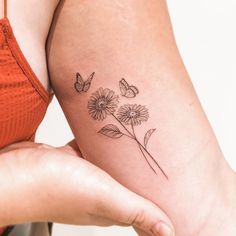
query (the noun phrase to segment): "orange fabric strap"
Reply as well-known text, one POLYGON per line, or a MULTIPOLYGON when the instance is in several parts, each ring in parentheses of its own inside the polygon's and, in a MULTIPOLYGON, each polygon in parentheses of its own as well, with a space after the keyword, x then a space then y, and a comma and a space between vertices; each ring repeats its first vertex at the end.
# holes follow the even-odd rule
POLYGON ((4 0, 4 16, 6 19, 7 15, 7 0, 4 0))

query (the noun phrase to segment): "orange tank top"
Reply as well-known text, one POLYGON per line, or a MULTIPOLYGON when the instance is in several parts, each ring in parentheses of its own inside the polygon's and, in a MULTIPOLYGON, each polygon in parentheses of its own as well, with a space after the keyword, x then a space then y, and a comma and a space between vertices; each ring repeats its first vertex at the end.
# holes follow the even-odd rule
POLYGON ((4 18, 0 20, 0 148, 15 142, 30 140, 34 140, 35 133, 46 112, 48 106, 52 98, 38 79, 25 58, 15 38, 9 21, 7 17, 7 0, 5 0, 4 11, 4 18))
MULTIPOLYGON (((35 133, 45 114, 48 106, 53 96, 48 93, 35 74, 24 56, 18 44, 13 32, 9 21, 7 17, 7 0, 4 0, 4 18, 0 19, 0 149, 10 144, 21 141, 34 141, 35 133)), ((0 227, 0 235, 3 230, 0 227)))

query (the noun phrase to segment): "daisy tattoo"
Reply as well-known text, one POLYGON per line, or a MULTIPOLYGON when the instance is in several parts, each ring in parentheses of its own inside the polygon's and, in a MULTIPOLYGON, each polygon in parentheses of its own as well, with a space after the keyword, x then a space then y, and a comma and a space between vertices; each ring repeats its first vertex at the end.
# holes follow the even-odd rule
MULTIPOLYGON (((143 157, 153 172, 157 175, 157 171, 154 169, 153 165, 155 165, 164 176, 167 180, 169 178, 156 160, 148 150, 147 145, 150 138, 157 129, 152 129, 148 130, 144 136, 142 143, 138 138, 135 132, 135 128, 143 123, 148 121, 149 117, 149 112, 147 108, 143 105, 133 104, 125 104, 119 107, 118 108, 119 100, 119 96, 112 90, 108 88, 102 88, 102 87, 90 95, 87 107, 89 115, 95 120, 99 121, 103 121, 109 116, 113 117, 116 124, 108 124, 99 130, 98 133, 110 138, 117 139, 124 137, 127 137, 136 143, 143 157)), ((138 89, 134 86, 129 86, 126 81, 123 78, 119 83, 120 90, 122 94, 122 97, 129 98, 133 98, 138 94, 138 89), (122 81, 126 82, 126 95, 125 95, 124 87, 120 86, 122 81)))
POLYGON ((105 89, 101 88, 96 91, 96 92, 92 94, 88 103, 88 107, 89 113, 92 117, 93 119, 98 120, 103 120, 107 117, 106 116, 114 113, 118 105, 119 100, 118 102, 119 97, 116 94, 115 96, 115 92, 109 89, 105 89))

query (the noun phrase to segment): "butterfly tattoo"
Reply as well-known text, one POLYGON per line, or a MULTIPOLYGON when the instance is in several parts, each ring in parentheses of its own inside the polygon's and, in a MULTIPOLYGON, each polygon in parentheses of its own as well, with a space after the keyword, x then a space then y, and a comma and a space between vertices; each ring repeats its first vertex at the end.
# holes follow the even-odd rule
POLYGON ((91 85, 91 83, 94 77, 95 73, 94 71, 88 78, 87 80, 84 80, 80 74, 81 73, 76 73, 76 81, 74 85, 75 88, 78 93, 87 92, 89 89, 91 85))
POLYGON ((123 77, 119 82, 120 89, 122 96, 126 97, 127 98, 132 98, 136 97, 136 96, 139 92, 139 90, 133 85, 129 85, 125 79, 123 77))

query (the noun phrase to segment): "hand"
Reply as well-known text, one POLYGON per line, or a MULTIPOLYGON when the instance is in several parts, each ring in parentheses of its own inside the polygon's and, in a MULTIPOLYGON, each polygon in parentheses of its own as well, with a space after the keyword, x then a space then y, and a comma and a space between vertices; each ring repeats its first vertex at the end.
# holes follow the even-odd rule
MULTIPOLYGON (((29 212, 25 212, 25 217, 28 216, 27 221, 49 221, 72 224, 83 225, 96 225, 103 226, 116 225, 127 226, 132 225, 150 235, 173 235, 168 233, 168 225, 173 228, 171 223, 167 216, 155 205, 151 202, 128 190, 113 179, 105 172, 83 159, 78 157, 79 152, 73 142, 61 148, 54 148, 50 146, 28 142, 14 144, 2 150, 1 151, 1 164, 6 166, 5 170, 16 185, 21 187, 15 190, 14 196, 18 196, 18 189, 21 195, 23 190, 26 189, 25 203, 23 200, 20 207, 17 202, 11 206, 14 209, 22 207, 22 209, 30 209, 29 212), (153 228, 159 229, 159 234, 153 228), (27 181, 26 188, 23 184, 27 181), (32 199, 28 201, 27 197, 32 199)), ((16 220, 9 223, 23 223, 16 220)))

